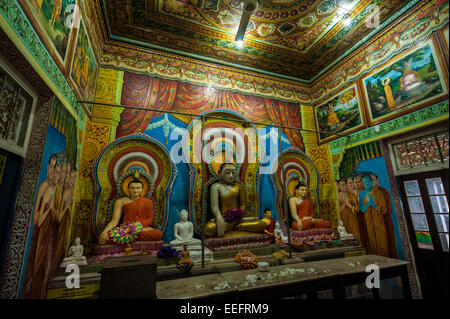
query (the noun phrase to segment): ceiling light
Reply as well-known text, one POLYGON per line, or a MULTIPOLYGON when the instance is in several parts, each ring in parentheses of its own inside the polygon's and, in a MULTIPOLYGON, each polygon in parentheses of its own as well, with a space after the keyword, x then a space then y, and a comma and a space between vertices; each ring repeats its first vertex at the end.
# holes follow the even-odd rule
POLYGON ((243 46, 243 40, 238 40, 236 41, 236 45, 239 49, 240 48, 243 46))

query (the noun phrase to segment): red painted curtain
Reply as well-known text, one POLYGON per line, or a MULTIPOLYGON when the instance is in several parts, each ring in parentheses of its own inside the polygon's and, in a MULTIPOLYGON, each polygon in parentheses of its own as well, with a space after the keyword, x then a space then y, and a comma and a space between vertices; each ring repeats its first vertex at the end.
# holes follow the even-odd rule
MULTIPOLYGON (((172 80, 167 80, 140 74, 125 72, 121 104, 151 109, 180 112, 198 115, 204 112, 214 110, 229 110, 241 115, 253 122, 273 123, 277 125, 301 128, 301 118, 300 109, 298 103, 285 102, 277 100, 222 90, 212 89, 207 87, 190 84, 172 80)), ((161 114, 160 112, 144 111, 132 109, 126 109, 121 115, 121 119, 117 131, 117 137, 121 137, 132 133, 145 131, 152 118, 161 114)), ((294 129, 283 129, 292 145, 304 151, 304 146, 300 132, 294 129)))

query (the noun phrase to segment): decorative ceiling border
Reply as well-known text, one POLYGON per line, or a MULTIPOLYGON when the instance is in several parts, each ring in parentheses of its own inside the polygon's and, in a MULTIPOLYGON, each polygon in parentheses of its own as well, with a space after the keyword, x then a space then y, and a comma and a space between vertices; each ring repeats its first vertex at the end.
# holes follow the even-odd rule
POLYGON ((61 71, 43 44, 17 1, 0 0, 0 21, 2 27, 9 37, 16 37, 16 39, 11 39, 19 48, 22 53, 33 66, 41 70, 36 70, 69 111, 78 119, 80 128, 84 129, 86 114, 82 107, 78 102, 78 99, 61 71), (28 52, 23 52, 23 49, 27 50, 28 52))
POLYGON ((109 42, 105 44, 102 58, 100 63, 102 67, 106 67, 143 73, 169 79, 174 79, 198 85, 203 85, 248 94, 277 99, 290 102, 310 104, 310 86, 293 81, 283 80, 277 77, 271 77, 244 71, 239 68, 233 67, 227 67, 176 55, 167 53, 150 51, 146 49, 136 47, 128 44, 109 42))

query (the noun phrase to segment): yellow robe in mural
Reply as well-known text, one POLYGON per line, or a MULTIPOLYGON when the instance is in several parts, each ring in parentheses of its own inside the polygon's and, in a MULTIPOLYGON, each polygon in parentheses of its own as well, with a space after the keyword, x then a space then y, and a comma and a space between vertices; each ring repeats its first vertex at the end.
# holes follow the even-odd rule
POLYGON ((348 233, 351 233, 360 243, 361 241, 360 229, 358 220, 359 208, 358 202, 356 196, 350 191, 348 191, 344 194, 348 197, 349 204, 354 208, 352 209, 346 205, 344 198, 339 199, 341 219, 348 233))
POLYGON ((387 212, 387 207, 383 193, 378 189, 372 189, 363 199, 363 204, 366 205, 368 201, 368 194, 372 194, 376 207, 376 210, 371 204, 367 209, 364 213, 363 213, 367 231, 367 253, 389 257, 390 255, 388 236, 384 220, 384 216, 387 212))

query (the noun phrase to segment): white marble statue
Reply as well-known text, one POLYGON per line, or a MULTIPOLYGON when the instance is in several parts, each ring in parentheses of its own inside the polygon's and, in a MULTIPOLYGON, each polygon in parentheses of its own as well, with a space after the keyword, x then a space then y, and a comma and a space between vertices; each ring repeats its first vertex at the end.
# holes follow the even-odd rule
POLYGON ((193 237, 194 231, 192 222, 188 221, 188 212, 184 209, 179 212, 180 221, 174 225, 174 233, 175 239, 170 242, 170 246, 178 250, 183 250, 183 245, 187 245, 189 251, 193 248, 201 248, 201 241, 193 237))
POLYGON ((347 232, 347 231, 344 225, 342 220, 339 220, 339 226, 337 228, 339 234, 339 238, 342 239, 347 239, 354 238, 353 234, 347 232))
POLYGON ((84 248, 79 237, 74 238, 74 245, 69 248, 66 259, 64 258, 60 266, 61 268, 65 268, 67 265, 72 264, 83 265, 87 265, 86 258, 83 254, 84 248))
MULTIPOLYGON (((194 230, 192 222, 188 221, 188 212, 184 209, 179 212, 180 221, 174 225, 174 233, 175 239, 170 242, 169 245, 178 251, 182 251, 184 245, 188 245, 186 246, 190 253, 190 256, 194 263, 198 263, 201 262, 201 257, 202 251, 201 240, 194 238, 194 230)), ((213 262, 213 254, 211 250, 205 247, 205 262, 213 262)))
POLYGON ((279 235, 281 240, 283 242, 288 242, 288 238, 287 237, 284 233, 281 227, 279 222, 278 221, 275 223, 275 227, 274 234, 275 238, 278 238, 279 235))

